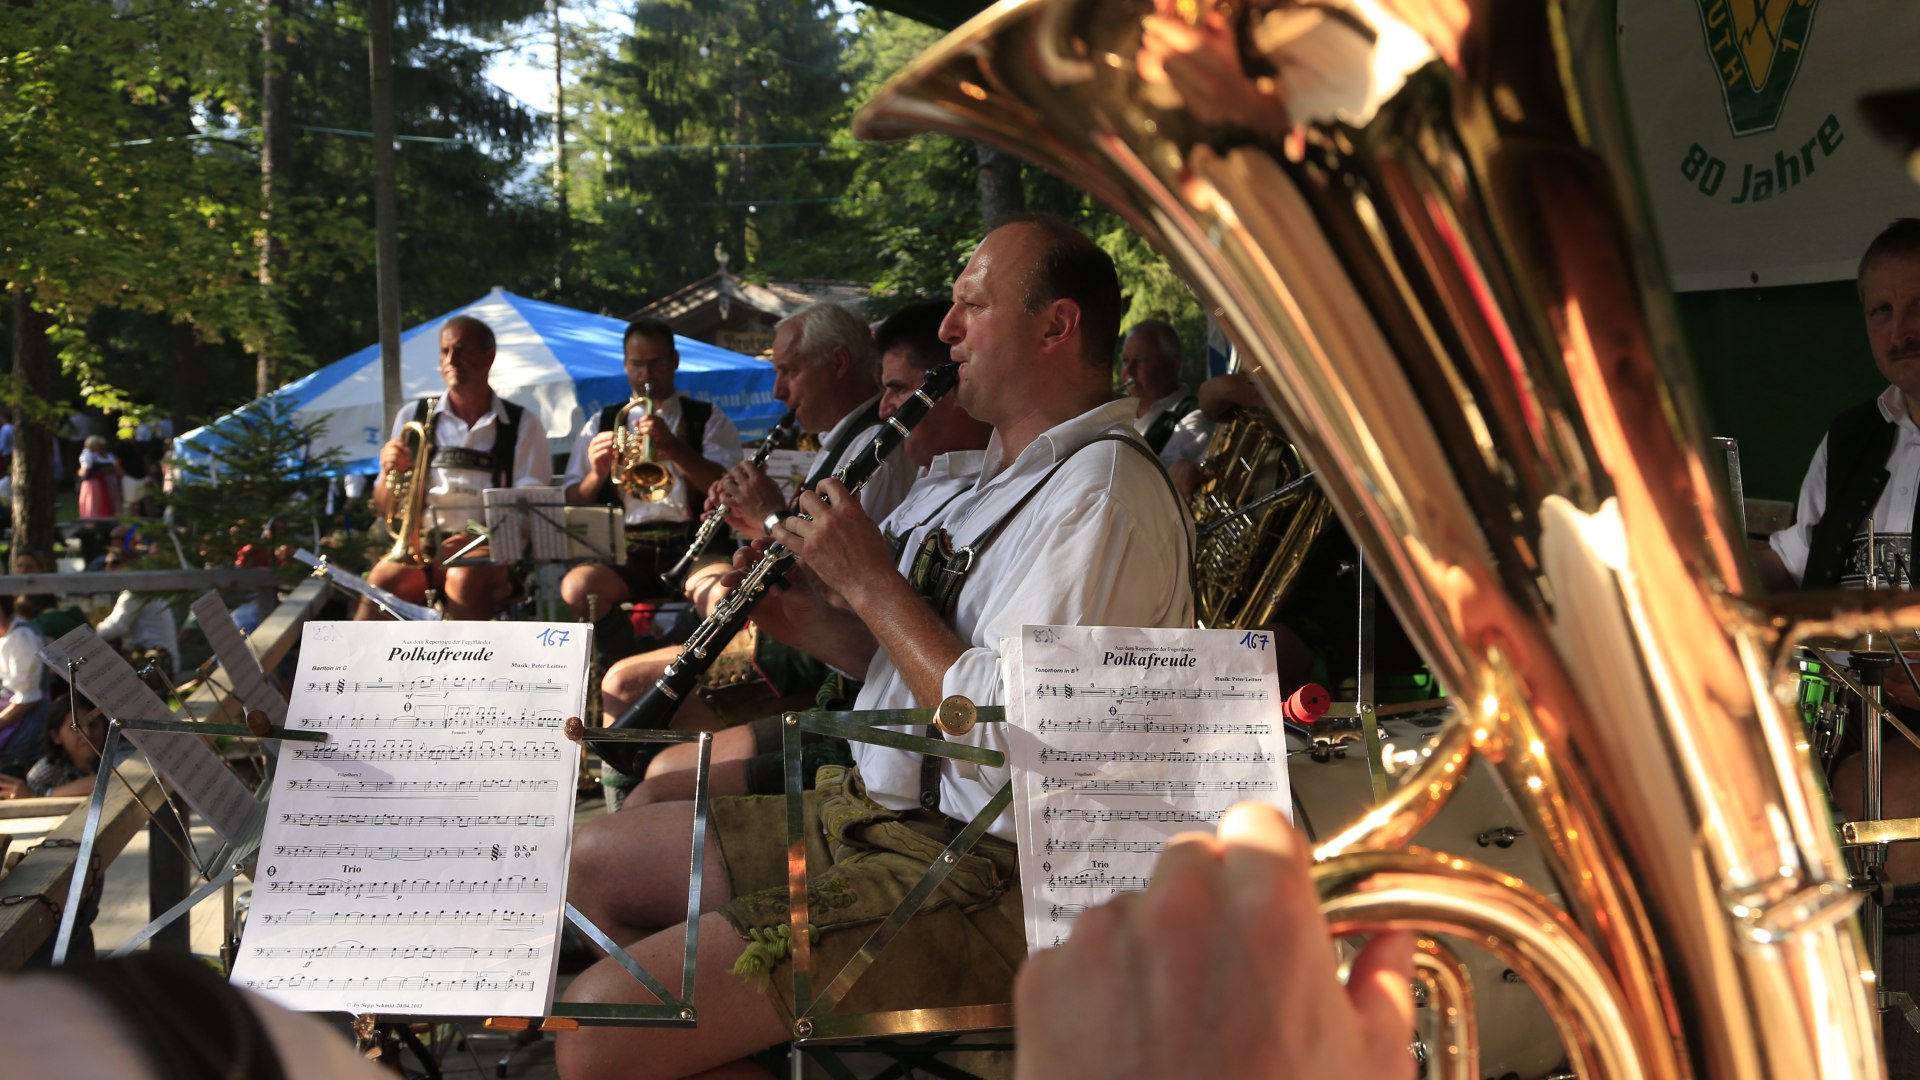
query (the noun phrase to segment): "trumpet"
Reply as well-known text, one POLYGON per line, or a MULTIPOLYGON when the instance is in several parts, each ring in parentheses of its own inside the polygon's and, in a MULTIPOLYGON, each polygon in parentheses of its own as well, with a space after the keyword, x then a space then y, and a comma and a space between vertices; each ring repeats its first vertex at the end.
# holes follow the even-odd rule
MULTIPOLYGON (((662 581, 671 588, 678 589, 695 562, 709 547, 725 521, 728 511, 726 506, 720 504, 705 514, 687 550, 674 566, 661 574, 662 581)), ((767 434, 751 459, 751 464, 757 468, 762 468, 773 451, 788 446, 793 440, 796 416, 789 410, 767 434)))
MULTIPOLYGON (((791 569, 794 554, 782 544, 773 543, 693 633, 660 679, 611 726, 618 728, 665 729, 683 698, 748 621, 755 606, 769 591, 783 582, 791 569)), ((880 428, 872 441, 834 475, 852 491, 859 491, 939 399, 957 382, 957 366, 947 363, 928 371, 922 384, 880 428)), ((600 755, 616 768, 626 773, 640 750, 635 744, 617 743, 600 746, 600 755)))
MULTIPOLYGON (((1756 602, 1724 485, 1704 455, 1703 423, 1660 268, 1633 199, 1640 187, 1618 105, 1612 5, 1581 0, 1486 3, 1404 0, 1329 5, 1246 0, 1169 7, 1138 0, 1011 0, 991 6, 890 82, 855 121, 866 139, 932 131, 995 143, 1092 192, 1167 257, 1221 319, 1410 633, 1461 714, 1403 785, 1351 829, 1320 846, 1322 900, 1337 933, 1364 926, 1427 929, 1486 944, 1542 997, 1580 1076, 1657 1078, 1881 1077, 1874 1003, 1847 873, 1807 754, 1776 690, 1786 657, 1812 624, 1905 630, 1920 604, 1874 610, 1870 594, 1823 595, 1805 611, 1756 602), (1567 911, 1455 854, 1396 850, 1433 818, 1477 756, 1497 770, 1525 814, 1567 911)), ((1479 1075, 1466 1039, 1440 1050, 1459 1075, 1479 1075)))
POLYGON ((615 414, 613 434, 614 480, 627 497, 648 502, 657 502, 667 498, 672 486, 672 476, 666 467, 655 460, 650 436, 637 436, 628 421, 635 409, 644 417, 653 417, 656 405, 651 395, 651 383, 643 384, 642 392, 636 395, 615 414))
POLYGON ((395 542, 383 557, 385 561, 420 567, 427 562, 423 541, 425 507, 428 485, 428 465, 431 447, 429 430, 425 422, 409 421, 403 425, 400 439, 409 445, 411 464, 408 469, 388 473, 385 478, 390 510, 385 520, 395 542))

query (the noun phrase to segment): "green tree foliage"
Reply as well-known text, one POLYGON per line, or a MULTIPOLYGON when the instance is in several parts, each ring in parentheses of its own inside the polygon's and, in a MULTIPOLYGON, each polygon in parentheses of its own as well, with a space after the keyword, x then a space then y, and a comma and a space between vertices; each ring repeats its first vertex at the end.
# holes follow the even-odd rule
POLYGON ((300 535, 317 519, 324 504, 327 475, 342 464, 337 452, 314 453, 312 448, 324 429, 324 422, 301 424, 294 420, 292 405, 274 394, 219 422, 202 436, 202 444, 214 449, 210 456, 188 455, 177 463, 180 481, 165 499, 182 534, 181 545, 204 565, 231 566, 241 547, 273 534, 300 535))

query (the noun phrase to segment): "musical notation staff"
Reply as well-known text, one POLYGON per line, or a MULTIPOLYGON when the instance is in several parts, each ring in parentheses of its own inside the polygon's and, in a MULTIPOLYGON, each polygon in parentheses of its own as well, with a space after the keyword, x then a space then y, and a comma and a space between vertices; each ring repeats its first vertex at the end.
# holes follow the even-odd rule
MULTIPOLYGON (((355 844, 277 845, 271 850, 274 856, 280 858, 349 858, 379 860, 422 861, 430 859, 461 859, 474 858, 500 860, 515 853, 498 843, 490 845, 453 846, 388 846, 355 844)), ((528 845, 516 845, 524 850, 528 845)))
POLYGON ((387 881, 350 882, 334 879, 303 881, 268 881, 267 891, 297 893, 316 896, 335 895, 354 897, 413 894, 546 894, 549 884, 517 877, 496 881, 437 881, 422 879, 387 881))
POLYGON ((1175 751, 1136 751, 1114 750, 1073 751, 1042 747, 1039 758, 1043 763, 1054 762, 1073 763, 1088 762, 1186 764, 1219 763, 1272 763, 1272 753, 1254 751, 1197 752, 1175 751))
POLYGON ((356 943, 341 943, 337 945, 309 947, 261 947, 255 950, 257 955, 270 957, 333 958, 364 959, 369 958, 416 959, 451 958, 512 959, 537 959, 543 951, 538 947, 530 945, 487 947, 432 945, 388 946, 369 946, 356 943))
POLYGON ((414 826, 467 828, 507 826, 526 827, 550 827, 555 823, 552 815, 532 814, 458 815, 352 814, 282 813, 278 818, 286 824, 317 827, 348 826, 414 826))
POLYGON ((313 760, 469 762, 480 761, 505 761, 538 762, 556 760, 561 751, 553 744, 504 742, 498 743, 484 741, 468 746, 457 745, 413 746, 402 741, 402 745, 371 748, 365 746, 326 744, 299 747, 295 752, 295 757, 313 760))
POLYGON ((1086 719, 1066 721, 1043 719, 1035 726, 1039 732, 1098 732, 1121 733, 1226 735, 1270 735, 1274 732, 1271 724, 1257 723, 1222 723, 1218 724, 1174 722, 1116 716, 1103 719, 1086 719))
POLYGON ((1056 903, 1049 906, 1049 917, 1055 919, 1076 919, 1086 911, 1086 905, 1072 904, 1060 904, 1056 903))
POLYGON ((448 692, 485 693, 564 693, 568 687, 559 682, 540 682, 480 677, 452 676, 428 676, 391 682, 381 680, 361 681, 343 679, 325 680, 311 680, 300 687, 307 693, 381 693, 436 694, 448 692))
POLYGON ((1101 686, 1090 684, 1078 688, 1069 684, 1041 684, 1036 687, 1037 697, 1044 698, 1097 697, 1133 701, 1185 700, 1264 700, 1269 696, 1263 689, 1207 689, 1187 687, 1155 688, 1137 684, 1122 686, 1101 686))
POLYGON ((430 992, 484 991, 493 992, 531 989, 534 983, 530 978, 492 977, 484 975, 439 978, 412 976, 344 978, 323 978, 296 975, 262 979, 247 984, 248 988, 258 991, 289 990, 425 991, 430 992))
POLYGON ((395 717, 345 717, 303 718, 295 725, 300 728, 333 730, 422 728, 457 729, 478 727, 540 730, 560 728, 565 719, 557 714, 524 714, 514 717, 455 712, 455 715, 443 717, 407 716, 395 717))
POLYGON ((1091 870, 1071 875, 1060 874, 1047 875, 1048 888, 1068 889, 1077 888, 1107 888, 1123 890, 1139 890, 1147 887, 1151 877, 1143 875, 1112 874, 1104 870, 1091 870))
POLYGON ((1123 810, 1069 807, 1045 807, 1042 811, 1042 819, 1049 822, 1071 820, 1091 822, 1172 822, 1217 823, 1224 811, 1152 810, 1123 810))
POLYGON ((1146 853, 1160 851, 1164 845, 1160 840, 1125 840, 1109 838, 1067 839, 1049 837, 1044 844, 1044 850, 1049 853, 1076 851, 1081 852, 1127 852, 1146 853))
POLYGON ((389 925, 450 926, 462 925, 493 926, 499 929, 521 929, 539 926, 544 920, 541 914, 499 910, 483 911, 431 911, 396 913, 350 912, 334 913, 318 913, 309 910, 256 916, 269 924, 365 926, 389 925))
POLYGON ((1195 796, 1208 793, 1260 791, 1274 790, 1274 781, 1258 779, 1221 780, 1215 781, 1171 779, 1159 780, 1124 780, 1063 778, 1047 777, 1041 782, 1044 791, 1072 791, 1087 793, 1179 796, 1195 796))
POLYGON ((470 791, 553 791, 558 783, 552 778, 536 779, 485 778, 480 780, 386 781, 354 780, 288 780, 283 786, 288 790, 329 791, 344 793, 350 797, 357 794, 373 795, 418 793, 423 795, 442 796, 470 791))

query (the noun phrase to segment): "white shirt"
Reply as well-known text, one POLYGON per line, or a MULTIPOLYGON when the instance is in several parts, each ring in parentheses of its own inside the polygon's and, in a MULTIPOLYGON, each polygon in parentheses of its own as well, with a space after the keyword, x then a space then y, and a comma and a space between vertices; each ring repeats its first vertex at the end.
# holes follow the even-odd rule
POLYGON ((171 675, 179 670, 177 623, 169 606, 158 597, 143 599, 130 591, 123 591, 118 594, 114 608, 96 628, 97 636, 109 640, 124 638, 128 649, 157 649, 165 651, 171 659, 171 675))
MULTIPOLYGON (((672 481, 666 497, 656 501, 637 500, 621 494, 625 509, 624 522, 629 525, 657 522, 676 522, 692 520, 686 481, 681 469, 664 461, 672 481)), ((702 435, 701 456, 725 469, 743 459, 737 426, 718 407, 714 407, 702 435)), ((600 430, 600 410, 587 416, 571 454, 562 484, 569 488, 583 480, 590 465, 589 445, 600 430)), ((682 403, 685 397, 677 392, 671 398, 655 402, 655 415, 677 433, 684 435, 682 403)), ((630 413, 627 420, 632 423, 635 417, 630 413)))
MULTIPOLYGON (((883 521, 905 498, 914 485, 916 468, 902 446, 898 444, 857 495, 863 511, 875 521, 883 521)), ((874 424, 867 427, 847 443, 841 454, 829 460, 824 449, 809 474, 809 478, 826 476, 838 472, 845 463, 855 458, 877 438, 883 425, 874 424)), ((831 448, 862 414, 880 398, 877 393, 841 418, 821 438, 821 446, 831 448)))
MULTIPOLYGON (((1124 398, 1101 406, 1043 434, 1008 463, 997 432, 985 452, 982 471, 972 487, 911 533, 897 565, 905 570, 931 528, 946 527, 956 548, 970 543, 1008 514, 1062 459, 1072 459, 1048 480, 1046 490, 1026 503, 979 556, 960 595, 951 627, 970 646, 943 675, 942 695, 963 694, 979 705, 1004 704, 1000 644, 1027 624, 1187 627, 1194 623, 1189 569, 1193 529, 1160 471, 1141 450, 1110 442, 1087 445, 1104 432, 1130 432, 1135 402, 1124 398)), ((921 755, 855 742, 852 750, 871 798, 898 810, 918 806, 921 755)), ((942 772, 942 812, 964 822, 980 811, 1008 778, 1008 772, 947 761, 942 772)), ((861 710, 917 707, 912 691, 883 650, 875 655, 855 707, 861 710)), ((1005 751, 1006 742, 998 724, 982 724, 962 741, 1005 751)), ((989 829, 994 835, 1014 839, 1012 815, 1004 812, 989 829)))
POLYGON ((15 615, 5 637, 0 639, 0 688, 7 694, 5 704, 38 702, 44 696, 42 688, 42 665, 37 653, 45 639, 28 620, 15 615))
MULTIPOLYGON (((1170 465, 1180 461, 1198 461, 1204 454, 1214 426, 1196 407, 1182 416, 1157 456, 1165 464, 1170 465)), ((1134 418, 1133 425, 1136 432, 1144 435, 1161 416, 1185 399, 1192 395, 1192 391, 1183 384, 1167 395, 1149 405, 1146 412, 1134 418)))
MULTIPOLYGON (((465 448, 483 452, 492 450, 497 427, 505 422, 505 400, 495 393, 490 408, 471 425, 449 411, 445 394, 439 395, 429 416, 436 446, 465 448)), ((543 487, 551 484, 551 461, 543 425, 534 411, 526 408, 522 413, 511 469, 511 487, 543 487)), ((495 486, 489 471, 473 469, 452 469, 429 466, 428 505, 479 505, 481 492, 495 486)), ((417 410, 417 402, 409 402, 396 413, 391 437, 398 440, 417 410)))
MULTIPOLYGON (((1872 512, 1879 578, 1907 587, 1914 578, 1912 538, 1916 491, 1920 489, 1920 428, 1910 416, 1901 390, 1891 385, 1876 399, 1881 416, 1896 425, 1895 445, 1887 464, 1890 475, 1872 512)), ((1771 535, 1768 542, 1797 582, 1802 581, 1809 556, 1813 526, 1824 516, 1827 493, 1828 445, 1823 437, 1801 486, 1793 525, 1771 535)), ((1841 586, 1861 587, 1865 581, 1864 523, 1853 558, 1842 572, 1841 586)))

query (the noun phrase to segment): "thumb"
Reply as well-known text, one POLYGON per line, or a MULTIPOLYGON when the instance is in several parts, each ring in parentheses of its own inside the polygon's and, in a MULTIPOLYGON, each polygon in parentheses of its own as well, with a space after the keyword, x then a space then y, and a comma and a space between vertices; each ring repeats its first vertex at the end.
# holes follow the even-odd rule
POLYGON ((1412 992, 1414 937, 1410 931, 1392 931, 1375 934, 1352 963, 1346 989, 1349 1001, 1358 1015, 1366 1044, 1402 1046, 1410 1040, 1414 1025, 1414 1006, 1412 992))

